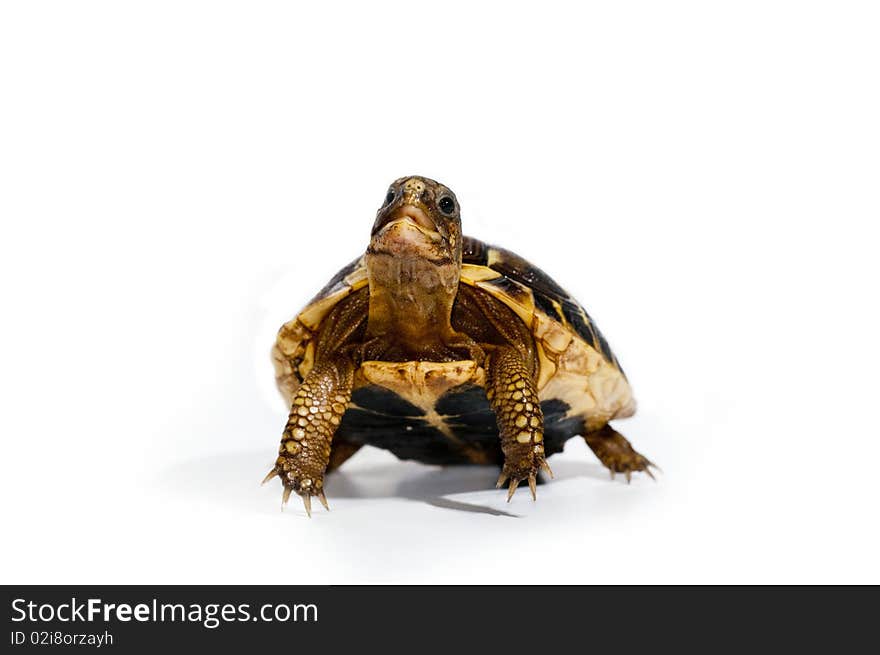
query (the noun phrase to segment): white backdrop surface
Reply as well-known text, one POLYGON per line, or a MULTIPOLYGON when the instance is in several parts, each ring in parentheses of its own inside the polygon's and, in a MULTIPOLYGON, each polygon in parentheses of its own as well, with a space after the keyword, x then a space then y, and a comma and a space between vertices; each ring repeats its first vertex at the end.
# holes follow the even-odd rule
POLYGON ((0 578, 4 583, 715 582, 879 582, 877 508, 878 239, 880 159, 878 8, 867 2, 478 3, 9 2, 0 7, 0 244, 3 540, 0 544, 0 578), (550 460, 558 479, 540 487, 536 504, 522 490, 508 506, 490 468, 443 469, 398 461, 390 454, 365 448, 327 482, 332 511, 308 519, 295 501, 281 514, 278 482, 261 488, 287 414, 273 386, 268 350, 278 325, 293 315, 334 272, 366 246, 372 219, 390 181, 405 174, 423 174, 449 184, 461 200, 465 233, 511 248, 537 263, 581 300, 604 331, 633 383, 640 411, 617 427, 664 470, 658 481, 612 482, 580 439, 550 460))

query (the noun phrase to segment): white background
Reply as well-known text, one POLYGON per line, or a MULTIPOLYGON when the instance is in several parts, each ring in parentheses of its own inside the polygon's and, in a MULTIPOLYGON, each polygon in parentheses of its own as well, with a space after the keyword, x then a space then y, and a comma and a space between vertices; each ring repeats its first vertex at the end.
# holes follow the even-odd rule
POLYGON ((2 279, 2 537, 0 573, 3 583, 712 582, 880 582, 878 558, 878 221, 880 217, 880 23, 874 2, 394 3, 4 2, 0 11, 0 275, 2 279), (608 337, 629 375, 641 408, 618 428, 665 471, 658 481, 612 482, 580 439, 551 460, 558 479, 540 487, 537 504, 522 490, 508 506, 490 468, 441 470, 364 449, 327 483, 332 510, 308 520, 296 502, 280 513, 280 487, 258 483, 273 461, 286 412, 274 389, 268 353, 277 326, 295 313, 334 272, 365 247, 375 211, 390 180, 416 172, 448 183, 461 200, 466 233, 504 245, 535 261, 584 302, 608 337))

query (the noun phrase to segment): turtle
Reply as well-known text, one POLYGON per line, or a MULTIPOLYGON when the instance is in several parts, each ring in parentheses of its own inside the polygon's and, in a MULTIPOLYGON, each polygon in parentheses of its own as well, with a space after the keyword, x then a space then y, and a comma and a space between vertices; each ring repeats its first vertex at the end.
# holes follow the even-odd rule
POLYGON ((633 415, 636 405, 628 379, 608 343, 584 307, 544 272, 514 252, 462 235, 459 199, 446 185, 422 176, 406 176, 392 182, 377 212, 366 252, 341 269, 294 318, 281 326, 272 350, 277 386, 290 409, 276 460, 263 483, 279 476, 283 486, 282 509, 293 491, 300 495, 310 517, 312 495, 329 509, 324 489, 325 474, 339 467, 364 445, 384 448, 401 459, 437 465, 481 464, 501 466, 498 488, 508 482, 508 502, 521 482, 527 481, 534 501, 539 471, 553 477, 546 458, 562 450, 567 439, 581 435, 598 458, 613 474, 651 473, 652 462, 637 452, 608 422, 633 415))

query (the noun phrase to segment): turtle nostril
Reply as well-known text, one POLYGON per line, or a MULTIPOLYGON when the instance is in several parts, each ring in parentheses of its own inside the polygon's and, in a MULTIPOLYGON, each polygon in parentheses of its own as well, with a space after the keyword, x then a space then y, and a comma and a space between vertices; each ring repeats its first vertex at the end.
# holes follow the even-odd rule
POLYGON ((422 181, 415 178, 411 178, 405 182, 403 189, 405 194, 416 199, 420 199, 426 188, 425 184, 422 181))

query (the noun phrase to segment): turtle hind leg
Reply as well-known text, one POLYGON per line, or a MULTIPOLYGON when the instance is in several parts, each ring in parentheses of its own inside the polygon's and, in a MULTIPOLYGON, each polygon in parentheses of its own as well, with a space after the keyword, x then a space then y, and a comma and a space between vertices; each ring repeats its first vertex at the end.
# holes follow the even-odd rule
POLYGON ((628 484, 633 472, 644 472, 654 479, 649 467, 658 468, 653 463, 635 450, 628 440, 607 424, 601 428, 584 434, 584 438, 587 444, 602 463, 610 471, 612 478, 618 473, 624 473, 628 484))
POLYGON ((326 471, 328 473, 338 468, 358 451, 363 446, 339 439, 335 439, 331 447, 328 465, 326 471))

